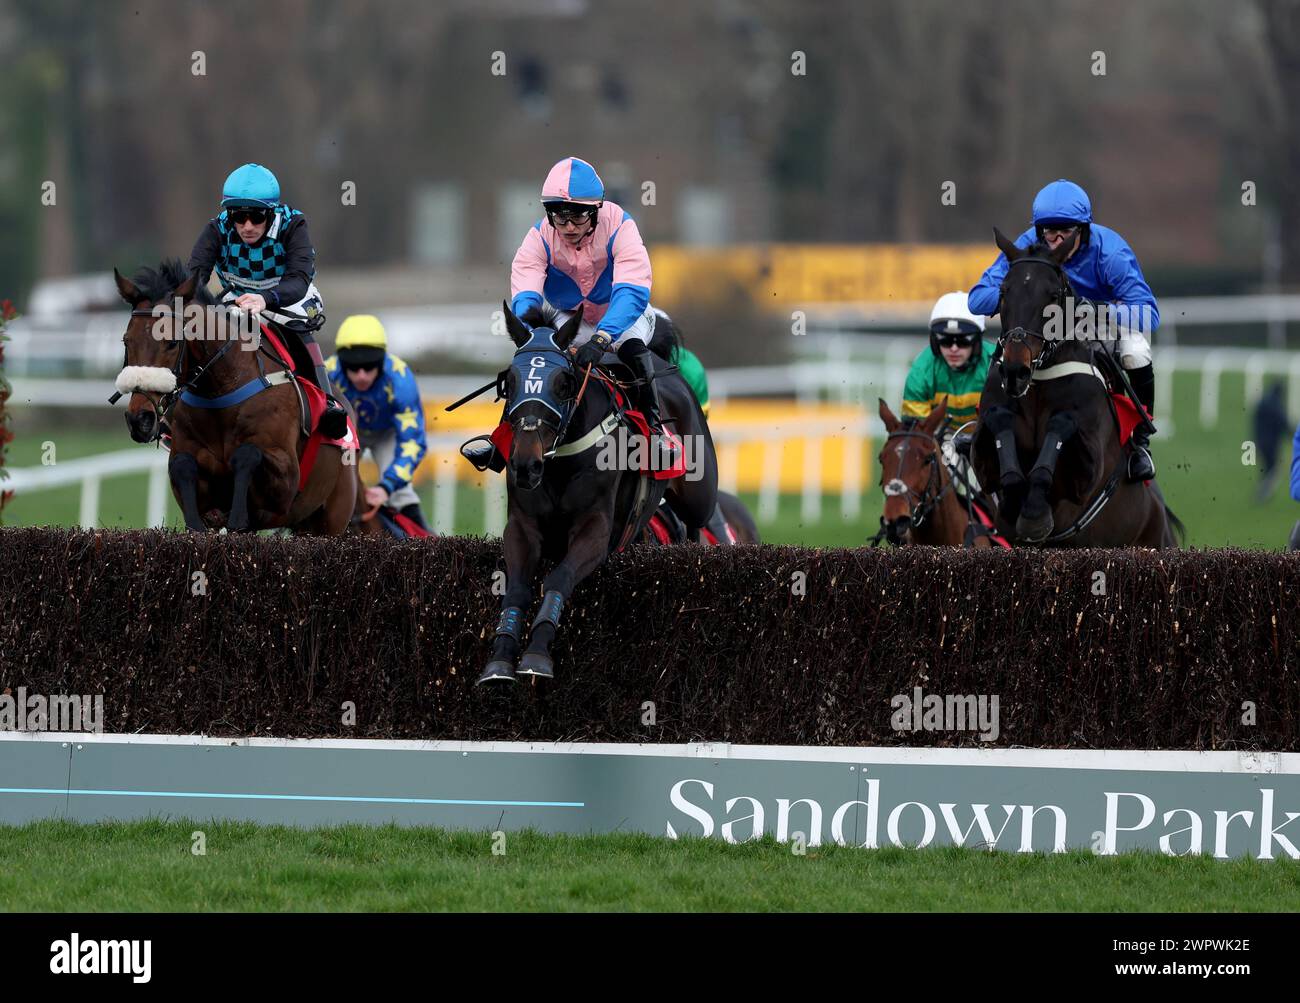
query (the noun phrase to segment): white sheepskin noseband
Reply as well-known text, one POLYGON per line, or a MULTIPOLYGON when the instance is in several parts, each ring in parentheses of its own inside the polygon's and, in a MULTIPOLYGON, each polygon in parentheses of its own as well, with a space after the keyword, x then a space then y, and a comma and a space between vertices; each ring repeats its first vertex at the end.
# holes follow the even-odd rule
POLYGON ((169 369, 161 367, 137 366, 127 366, 118 375, 115 382, 116 389, 125 395, 134 392, 167 393, 176 390, 176 375, 169 369))

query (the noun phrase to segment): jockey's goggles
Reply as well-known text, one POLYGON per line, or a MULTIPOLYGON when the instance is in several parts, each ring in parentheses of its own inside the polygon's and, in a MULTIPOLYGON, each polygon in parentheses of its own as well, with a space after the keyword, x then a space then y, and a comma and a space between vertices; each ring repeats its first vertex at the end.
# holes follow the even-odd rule
POLYGON ((933 332, 939 347, 968 347, 974 345, 978 337, 978 332, 964 332, 951 333, 946 332, 933 332))
POLYGON ((248 222, 258 225, 265 223, 268 217, 268 211, 264 209, 254 209, 243 208, 239 209, 228 210, 228 219, 234 223, 241 225, 248 222))
POLYGON ((548 206, 546 211, 551 224, 557 228, 563 225, 582 224, 594 220, 598 210, 596 206, 575 208, 553 209, 548 206))

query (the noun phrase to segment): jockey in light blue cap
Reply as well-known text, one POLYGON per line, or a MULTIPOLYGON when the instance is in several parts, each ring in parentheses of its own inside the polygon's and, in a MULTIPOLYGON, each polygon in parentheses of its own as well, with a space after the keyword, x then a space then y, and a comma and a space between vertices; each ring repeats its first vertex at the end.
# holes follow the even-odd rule
MULTIPOLYGON (((314 284, 315 256, 304 213, 281 202, 280 184, 274 174, 263 165, 248 163, 230 172, 222 188, 221 213, 206 224, 192 251, 188 267, 205 286, 214 271, 224 291, 223 300, 258 314, 282 334, 291 332, 305 349, 304 375, 314 375, 316 384, 326 394, 326 408, 317 426, 327 438, 338 439, 347 434, 346 411, 334 395, 314 333, 325 323, 322 299, 314 284)), ((286 347, 293 348, 292 339, 286 339, 286 347)))

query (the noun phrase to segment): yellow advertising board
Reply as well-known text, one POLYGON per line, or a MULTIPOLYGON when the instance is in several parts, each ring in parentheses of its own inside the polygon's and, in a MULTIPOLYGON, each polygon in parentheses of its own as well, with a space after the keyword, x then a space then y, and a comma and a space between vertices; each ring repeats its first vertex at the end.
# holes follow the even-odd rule
MULTIPOLYGON (((857 489, 872 491, 874 447, 870 436, 854 431, 866 417, 860 407, 849 405, 801 404, 791 401, 732 398, 713 407, 709 419, 719 457, 723 482, 742 492, 758 492, 769 478, 783 494, 800 493, 810 479, 828 494, 857 489), (809 434, 799 433, 806 426, 809 434)), ((425 400, 426 428, 431 436, 444 436, 458 440, 493 431, 501 415, 501 403, 472 402, 449 414, 443 408, 446 401, 425 400)), ((431 448, 412 478, 418 487, 435 479, 441 466, 449 466, 458 480, 479 484, 500 474, 481 475, 453 447, 431 448)), ((380 473, 367 458, 361 465, 362 478, 368 485, 376 482, 380 473)))
POLYGON ((822 244, 812 245, 773 244, 712 248, 657 245, 651 249, 654 303, 668 306, 688 300, 709 302, 731 298, 739 288, 760 306, 784 309, 839 303, 888 303, 932 301, 946 292, 969 289, 996 257, 996 249, 983 245, 822 244))

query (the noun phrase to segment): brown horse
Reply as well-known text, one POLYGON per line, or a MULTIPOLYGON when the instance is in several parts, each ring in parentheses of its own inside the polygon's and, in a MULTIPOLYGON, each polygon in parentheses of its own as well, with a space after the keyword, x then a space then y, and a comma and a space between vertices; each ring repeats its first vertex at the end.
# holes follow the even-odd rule
MULTIPOLYGON (((879 400, 879 413, 888 435, 880 454, 881 484, 885 497, 881 534, 890 545, 963 546, 970 518, 954 487, 937 435, 946 417, 947 401, 942 401, 922 422, 910 427, 904 426, 884 401, 879 400)), ((986 536, 977 535, 974 546, 989 546, 986 536)))
POLYGON ((188 530, 197 531, 223 527, 233 531, 286 527, 300 533, 341 535, 348 527, 360 488, 355 452, 348 458, 340 447, 321 444, 308 482, 299 489, 301 457, 309 439, 301 430, 299 395, 282 363, 224 308, 220 308, 174 258, 154 269, 143 269, 130 281, 114 270, 118 291, 133 309, 124 337, 124 368, 117 381, 118 394, 131 394, 125 418, 135 442, 152 442, 160 437, 163 420, 171 427, 170 481, 188 530), (203 406, 200 402, 230 395, 236 400, 227 406, 203 406))

